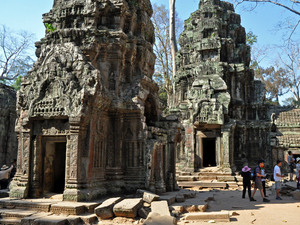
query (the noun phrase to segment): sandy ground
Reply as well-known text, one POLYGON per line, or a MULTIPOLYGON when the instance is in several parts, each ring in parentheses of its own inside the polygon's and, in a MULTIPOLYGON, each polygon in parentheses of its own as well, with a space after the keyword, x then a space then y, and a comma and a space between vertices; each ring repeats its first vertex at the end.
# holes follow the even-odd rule
MULTIPOLYGON (((207 212, 216 212, 226 210, 237 213, 240 215, 233 216, 229 222, 217 222, 214 224, 225 225, 231 224, 234 225, 244 225, 248 224, 265 225, 278 225, 285 224, 296 225, 300 224, 300 201, 296 201, 291 197, 281 196, 283 200, 275 200, 275 192, 273 195, 269 188, 267 190, 267 194, 270 201, 269 203, 264 203, 260 194, 257 191, 254 197, 257 201, 255 202, 250 202, 248 198, 242 199, 242 189, 237 190, 213 190, 215 201, 211 201, 208 208, 207 212)), ((211 224, 207 222, 187 221, 182 220, 178 222, 178 225, 191 224, 196 225, 211 224)))

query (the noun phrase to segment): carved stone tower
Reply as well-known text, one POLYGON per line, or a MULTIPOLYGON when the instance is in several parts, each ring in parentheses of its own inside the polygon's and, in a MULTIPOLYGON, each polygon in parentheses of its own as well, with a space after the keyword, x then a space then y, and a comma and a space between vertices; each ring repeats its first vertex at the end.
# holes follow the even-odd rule
POLYGON ((17 173, 9 196, 22 198, 31 197, 41 197, 49 193, 63 193, 64 200, 88 200, 110 193, 134 191, 138 188, 147 188, 156 192, 163 192, 167 190, 173 190, 175 183, 174 147, 171 129, 167 129, 171 122, 160 122, 160 111, 156 84, 152 80, 155 57, 152 50, 154 39, 154 30, 151 22, 152 8, 149 0, 55 0, 52 10, 43 16, 44 23, 53 28, 46 31, 46 37, 36 44, 36 52, 38 59, 33 68, 23 80, 21 89, 18 93, 18 119, 16 127, 19 143, 17 173))
POLYGON ((232 4, 218 0, 202 0, 199 4, 199 10, 193 13, 189 19, 185 21, 185 30, 181 35, 179 41, 181 48, 177 56, 177 65, 178 71, 175 77, 175 93, 173 101, 173 110, 180 111, 185 138, 180 148, 177 152, 178 168, 188 168, 196 171, 201 168, 211 166, 217 166, 227 170, 235 170, 236 166, 241 167, 245 160, 254 164, 258 158, 267 156, 261 151, 268 143, 268 135, 270 123, 266 121, 266 107, 263 103, 263 92, 259 92, 263 87, 260 82, 254 80, 254 72, 249 69, 250 57, 250 47, 246 45, 246 35, 245 30, 240 24, 241 20, 239 15, 235 13, 232 4))

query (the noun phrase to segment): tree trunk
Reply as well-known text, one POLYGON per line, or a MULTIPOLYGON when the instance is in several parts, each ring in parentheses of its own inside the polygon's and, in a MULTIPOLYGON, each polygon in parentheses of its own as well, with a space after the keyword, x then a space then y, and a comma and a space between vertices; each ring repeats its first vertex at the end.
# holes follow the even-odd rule
MULTIPOLYGON (((169 0, 169 30, 170 28, 169 32, 171 49, 172 59, 172 85, 173 83, 173 77, 175 76, 176 72, 176 58, 177 46, 175 32, 175 0, 169 0)), ((175 90, 173 86, 173 93, 174 91, 175 90)))

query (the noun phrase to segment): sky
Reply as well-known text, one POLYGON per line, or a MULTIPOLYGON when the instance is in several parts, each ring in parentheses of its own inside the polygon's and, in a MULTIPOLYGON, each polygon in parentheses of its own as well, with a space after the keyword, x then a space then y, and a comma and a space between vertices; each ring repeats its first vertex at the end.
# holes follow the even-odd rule
MULTIPOLYGON (((0 24, 5 25, 14 31, 23 30, 29 31, 35 35, 34 41, 41 39, 44 36, 45 30, 42 20, 42 14, 50 11, 53 4, 53 0, 0 0, 0 24)), ((258 44, 263 45, 268 45, 281 44, 284 33, 280 32, 276 32, 276 26, 280 20, 290 16, 294 16, 293 14, 279 7, 274 6, 270 4, 261 4, 252 11, 244 10, 245 5, 238 6, 236 9, 237 13, 241 14, 242 22, 242 26, 246 27, 246 32, 252 31, 256 35, 258 36, 258 44)), ((176 0, 176 9, 180 18, 183 20, 188 19, 191 13, 198 9, 199 0, 176 0)), ((169 0, 151 0, 151 4, 164 4, 168 7, 169 0)))
MULTIPOLYGON (((247 32, 251 31, 258 36, 258 46, 266 46, 270 50, 268 60, 264 61, 265 66, 271 65, 278 53, 272 49, 274 45, 281 45, 285 42, 282 40, 288 36, 286 32, 275 28, 278 24, 278 23, 288 17, 292 17, 292 21, 297 19, 295 15, 277 6, 272 6, 274 5, 266 3, 264 4, 259 4, 254 10, 250 11, 245 9, 249 5, 245 4, 236 7, 235 11, 241 15, 242 22, 241 23, 247 32)), ((26 30, 34 34, 34 41, 37 41, 44 37, 45 32, 45 28, 42 21, 42 14, 49 12, 53 4, 53 0, 0 0, 0 25, 4 25, 14 31, 26 30)), ((199 0, 176 0, 176 10, 179 16, 183 21, 189 18, 190 14, 198 9, 199 0)), ((151 4, 163 4, 168 6, 170 0, 151 0, 151 4)), ((299 37, 300 26, 293 37, 299 37)), ((34 47, 32 47, 32 53, 34 56, 34 47)))

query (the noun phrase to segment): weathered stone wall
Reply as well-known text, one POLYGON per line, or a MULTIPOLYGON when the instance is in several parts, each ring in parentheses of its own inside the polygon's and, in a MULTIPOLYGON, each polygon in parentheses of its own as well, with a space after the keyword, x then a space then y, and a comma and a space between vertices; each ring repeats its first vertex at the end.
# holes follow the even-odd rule
POLYGON ((171 165, 167 159, 174 157, 174 135, 169 128, 173 126, 170 120, 162 120, 158 96, 158 87, 152 80, 155 57, 153 53, 154 31, 150 18, 152 14, 152 8, 149 0, 74 0, 70 1, 56 0, 50 13, 44 14, 44 22, 52 25, 56 30, 46 32, 46 37, 36 44, 38 59, 33 68, 23 80, 17 103, 19 118, 16 129, 20 138, 19 162, 15 185, 10 195, 14 197, 39 197, 52 191, 45 188, 45 184, 55 182, 55 175, 59 169, 55 167, 55 162, 62 159, 55 156, 61 154, 56 149, 64 149, 65 153, 64 181, 63 191, 65 200, 88 200, 110 193, 134 191, 138 188, 147 188, 159 193, 175 188, 175 164, 171 165), (45 173, 50 174, 45 179, 45 173))
POLYGON ((205 165, 205 157, 209 159, 208 165, 214 165, 234 170, 239 169, 247 162, 243 162, 242 158, 246 158, 250 165, 256 164, 259 158, 268 158, 272 152, 269 143, 270 119, 266 117, 269 108, 264 103, 264 94, 263 85, 258 81, 254 81, 254 72, 249 68, 250 58, 250 48, 246 43, 246 31, 240 24, 241 20, 239 15, 235 13, 233 5, 229 3, 217 0, 208 0, 199 2, 199 8, 196 12, 192 13, 190 18, 185 21, 185 29, 181 35, 179 41, 181 48, 177 55, 177 67, 178 71, 174 79, 176 92, 173 98, 172 112, 180 112, 183 126, 184 140, 178 162, 178 168, 197 170, 205 165), (214 144, 209 144, 211 139, 214 144))
POLYGON ((17 117, 16 112, 16 91, 10 87, 0 83, 0 163, 1 167, 4 164, 9 165, 13 160, 17 158, 17 137, 15 131, 15 122, 17 117))

